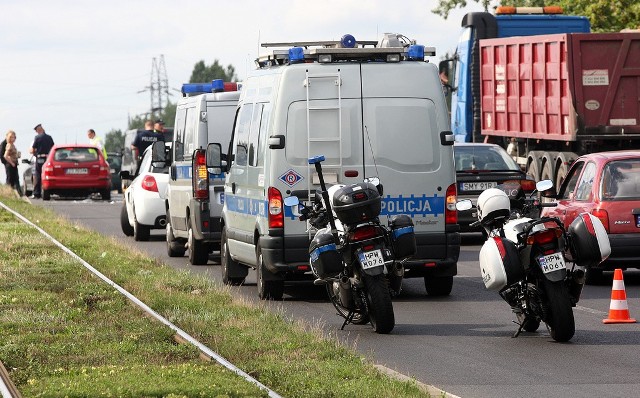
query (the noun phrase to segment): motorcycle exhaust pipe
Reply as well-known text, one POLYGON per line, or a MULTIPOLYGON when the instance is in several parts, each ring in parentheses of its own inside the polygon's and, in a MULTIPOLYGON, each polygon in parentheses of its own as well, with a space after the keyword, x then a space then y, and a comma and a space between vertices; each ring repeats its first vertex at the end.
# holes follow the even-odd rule
POLYGON ((575 305, 579 301, 583 287, 585 283, 586 277, 586 270, 581 267, 580 268, 576 267, 573 271, 568 281, 568 288, 570 296, 575 305))
POLYGON ((350 280, 348 276, 342 276, 337 283, 338 287, 338 295, 340 302, 344 307, 349 309, 353 308, 353 298, 350 280))
POLYGON ((398 295, 401 289, 404 273, 404 268, 402 263, 398 262, 394 262, 391 271, 388 276, 389 283, 389 287, 398 295))

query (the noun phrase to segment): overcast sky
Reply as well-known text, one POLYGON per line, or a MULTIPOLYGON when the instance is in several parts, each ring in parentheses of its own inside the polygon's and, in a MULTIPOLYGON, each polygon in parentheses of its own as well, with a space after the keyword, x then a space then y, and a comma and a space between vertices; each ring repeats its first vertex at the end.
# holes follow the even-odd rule
POLYGON ((445 20, 429 11, 437 4, 435 0, 401 0, 391 1, 369 0, 322 0, 318 1, 254 0, 156 0, 152 1, 118 0, 101 1, 87 0, 0 0, 0 125, 3 139, 8 128, 16 131, 18 148, 25 156, 34 136, 33 126, 41 122, 57 144, 88 141, 86 131, 93 127, 101 137, 113 129, 126 130, 128 117, 146 113, 151 106, 150 91, 142 91, 150 85, 153 59, 163 56, 172 100, 177 101, 181 84, 188 81, 195 63, 203 59, 208 66, 216 59, 223 65, 233 64, 241 81, 253 67, 261 42, 317 40, 339 40, 342 35, 350 33, 360 40, 378 40, 384 32, 401 33, 423 45, 436 47, 437 55, 429 60, 437 63, 441 55, 454 50, 460 30, 461 17, 468 11, 482 11, 481 6, 473 1, 463 10, 456 10, 445 20))

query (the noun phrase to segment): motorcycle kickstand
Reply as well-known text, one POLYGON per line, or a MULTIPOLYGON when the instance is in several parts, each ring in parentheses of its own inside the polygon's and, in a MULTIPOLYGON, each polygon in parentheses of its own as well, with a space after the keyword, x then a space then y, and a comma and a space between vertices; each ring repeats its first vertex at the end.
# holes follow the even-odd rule
POLYGON ((521 324, 515 321, 511 321, 514 323, 518 325, 519 325, 519 327, 517 331, 512 335, 512 338, 517 338, 522 331, 524 326, 524 323, 521 324))
POLYGON ((344 330, 344 327, 353 320, 354 316, 355 316, 355 312, 349 312, 348 316, 345 319, 345 320, 342 325, 341 330, 344 330))

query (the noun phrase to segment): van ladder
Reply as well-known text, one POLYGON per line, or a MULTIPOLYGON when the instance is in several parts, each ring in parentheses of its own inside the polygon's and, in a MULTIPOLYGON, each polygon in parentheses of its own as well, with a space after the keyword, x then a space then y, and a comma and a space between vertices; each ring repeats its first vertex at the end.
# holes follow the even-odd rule
MULTIPOLYGON (((306 89, 307 109, 307 140, 308 144, 307 153, 307 158, 313 156, 324 155, 327 160, 332 158, 338 160, 333 163, 326 162, 322 165, 324 170, 335 172, 340 172, 342 165, 342 113, 341 90, 342 81, 340 71, 333 73, 311 73, 307 70, 304 85, 306 89), (324 102, 333 102, 333 105, 318 105, 319 99, 313 98, 313 88, 322 87, 324 94, 329 84, 335 86, 335 96, 329 97, 323 95, 324 98, 333 98, 330 100, 321 100, 324 102), (328 131, 327 127, 326 118, 331 113, 335 114, 335 119, 337 122, 337 135, 325 136, 328 131), (335 148, 338 152, 324 153, 328 147, 335 148), (316 123, 311 122, 315 116, 316 123)), ((308 165, 307 172, 307 187, 309 200, 312 199, 311 191, 313 183, 312 178, 315 169, 313 165, 308 165)))

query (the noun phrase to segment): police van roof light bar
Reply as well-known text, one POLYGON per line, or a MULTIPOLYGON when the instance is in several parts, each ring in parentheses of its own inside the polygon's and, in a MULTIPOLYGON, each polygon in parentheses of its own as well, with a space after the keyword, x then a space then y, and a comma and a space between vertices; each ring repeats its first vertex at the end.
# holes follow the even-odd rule
POLYGON ((184 97, 200 94, 207 93, 212 93, 228 91, 237 91, 237 84, 232 82, 225 82, 221 79, 216 79, 209 83, 186 83, 182 85, 181 91, 184 97))

